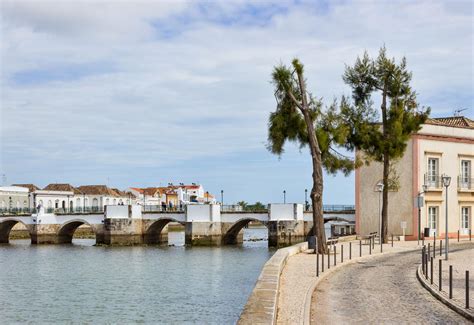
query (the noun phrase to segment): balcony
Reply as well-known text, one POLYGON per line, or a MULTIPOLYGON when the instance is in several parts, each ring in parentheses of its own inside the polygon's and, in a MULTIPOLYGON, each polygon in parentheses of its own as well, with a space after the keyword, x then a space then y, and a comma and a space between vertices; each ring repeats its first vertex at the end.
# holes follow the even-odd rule
POLYGON ((461 175, 459 176, 458 177, 458 190, 474 190, 474 178, 471 178, 461 175))
POLYGON ((427 190, 441 190, 443 185, 442 178, 442 176, 438 175, 425 174, 424 177, 424 185, 426 186, 427 190))

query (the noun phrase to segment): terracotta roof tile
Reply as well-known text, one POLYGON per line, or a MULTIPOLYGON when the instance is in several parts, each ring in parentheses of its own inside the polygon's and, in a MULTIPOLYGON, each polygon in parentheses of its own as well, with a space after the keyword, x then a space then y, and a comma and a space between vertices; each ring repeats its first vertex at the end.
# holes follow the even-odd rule
POLYGON ((109 188, 105 185, 85 185, 83 186, 79 186, 78 189, 80 191, 84 194, 93 195, 103 195, 115 197, 121 196, 113 190, 109 188))
POLYGON ((35 190, 39 190, 40 188, 33 184, 12 184, 12 186, 15 186, 27 188, 29 189, 29 192, 34 192, 35 190))
POLYGON ((462 116, 453 116, 453 117, 431 118, 429 118, 426 122, 426 124, 445 126, 452 127, 466 128, 470 129, 474 129, 474 121, 466 117, 462 116))
POLYGON ((69 191, 74 193, 75 194, 82 194, 82 192, 76 188, 69 184, 61 184, 56 183, 52 184, 48 184, 43 190, 56 191, 69 191))

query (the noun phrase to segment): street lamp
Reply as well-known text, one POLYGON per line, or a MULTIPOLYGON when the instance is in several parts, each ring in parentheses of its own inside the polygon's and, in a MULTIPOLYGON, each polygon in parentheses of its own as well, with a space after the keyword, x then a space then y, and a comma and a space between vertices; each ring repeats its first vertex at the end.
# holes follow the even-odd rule
POLYGON ((379 239, 380 245, 382 248, 382 221, 381 202, 381 198, 384 187, 384 186, 383 182, 380 181, 376 186, 376 191, 379 192, 379 231, 379 239))
POLYGON ((223 200, 224 192, 225 191, 221 190, 221 204, 223 207, 223 200))
POLYGON ((449 243, 448 230, 448 187, 450 186, 451 178, 450 176, 444 175, 442 177, 442 181, 443 185, 445 188, 445 197, 446 195, 445 204, 445 243, 446 241, 445 248, 445 259, 448 260, 449 243))
POLYGON ((424 184, 422 187, 422 191, 418 193, 416 205, 418 209, 418 245, 421 238, 421 209, 423 206, 423 196, 422 196, 427 190, 427 185, 424 184))
POLYGON ((308 205, 307 194, 308 190, 306 188, 305 190, 305 208, 306 212, 308 209, 308 205))
POLYGON ((209 193, 210 192, 206 191, 206 198, 208 204, 209 202, 209 193))
POLYGON ((284 200, 284 204, 286 204, 286 190, 283 191, 284 200))

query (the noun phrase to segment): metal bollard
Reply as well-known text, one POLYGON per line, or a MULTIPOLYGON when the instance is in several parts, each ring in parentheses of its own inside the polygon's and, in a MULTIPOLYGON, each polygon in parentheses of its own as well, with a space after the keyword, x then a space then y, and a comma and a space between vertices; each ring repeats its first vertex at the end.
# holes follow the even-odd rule
POLYGON ((428 254, 425 254, 425 278, 428 279, 429 277, 428 271, 428 267, 429 261, 428 254))
POLYGON ((422 246, 426 245, 424 243, 424 233, 422 236, 422 246))
POLYGON ((329 271, 330 268, 330 254, 328 251, 327 258, 327 267, 329 271))
POLYGON ((442 255, 442 240, 440 240, 440 258, 442 255))
POLYGON ((343 259, 344 253, 343 247, 344 247, 342 243, 341 245, 341 263, 343 263, 343 259))
POLYGON ((334 244, 334 266, 336 266, 336 247, 334 244))
POLYGON ((425 248, 424 246, 421 252, 422 266, 422 272, 424 275, 425 271, 425 248))
POLYGON ((359 253, 360 257, 362 257, 362 248, 361 239, 359 242, 359 251, 360 255, 359 253))
POLYGON ((465 287, 466 291, 465 289, 466 295, 466 309, 469 309, 469 272, 470 271, 466 270, 466 276, 465 283, 466 289, 465 287))
POLYGON ((375 235, 373 235, 372 238, 372 249, 375 249, 375 235))
POLYGON ((439 291, 442 291, 442 260, 440 257, 439 262, 439 282, 438 287, 439 285, 439 291))
POLYGON ((449 299, 452 299, 452 277, 453 269, 452 265, 449 265, 449 299))
POLYGON ((370 243, 369 245, 369 255, 371 255, 372 250, 372 246, 370 243))
POLYGON ((425 257, 424 259, 425 253, 425 249, 424 246, 421 253, 422 265, 422 271, 423 275, 425 271, 425 265, 424 267, 425 261, 425 257))
POLYGON ((436 232, 435 234, 433 244, 433 257, 436 258, 436 232))
POLYGON ((431 257, 430 260, 430 279, 431 277, 430 282, 432 286, 433 283, 433 257, 431 257))
POLYGON ((428 243, 428 260, 430 258, 431 254, 431 245, 432 244, 428 243))
POLYGON ((316 276, 319 277, 319 252, 317 252, 316 257, 316 276))
POLYGON ((460 239, 460 230, 458 230, 457 233, 457 240, 459 243, 460 239))
POLYGON ((322 253, 321 256, 321 271, 323 274, 324 270, 324 253, 322 253))
POLYGON ((349 245, 349 260, 351 260, 352 250, 352 242, 350 242, 349 245))

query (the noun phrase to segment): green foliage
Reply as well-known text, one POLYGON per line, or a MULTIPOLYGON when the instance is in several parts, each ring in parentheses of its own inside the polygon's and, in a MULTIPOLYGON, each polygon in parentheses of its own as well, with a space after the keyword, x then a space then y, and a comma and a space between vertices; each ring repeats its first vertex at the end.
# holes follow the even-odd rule
POLYGON ((386 54, 386 48, 382 47, 377 58, 372 60, 366 52, 361 58, 357 58, 353 67, 347 66, 342 80, 352 88, 353 104, 347 98, 343 98, 341 108, 342 117, 347 125, 351 126, 348 137, 349 147, 362 149, 369 158, 381 162, 385 152, 392 159, 402 158, 411 134, 419 130, 429 115, 430 109, 420 108, 416 98, 416 93, 410 86, 412 75, 407 69, 406 61, 404 57, 398 65, 394 58, 389 59, 386 54), (378 94, 382 95, 382 121, 373 106, 373 97, 378 94), (386 97, 386 107, 383 106, 383 97, 386 97))
MULTIPOLYGON (((281 155, 284 151, 284 146, 287 141, 296 143, 302 148, 307 147, 309 143, 308 129, 301 110, 289 94, 291 92, 298 103, 302 101, 299 82, 294 74, 303 71, 303 66, 296 58, 292 63, 293 69, 284 65, 280 65, 274 68, 272 79, 275 89, 275 97, 277 101, 276 110, 270 114, 268 125, 268 150, 274 154, 281 155)), ((347 144, 347 138, 350 134, 351 129, 346 125, 340 114, 340 105, 335 101, 323 111, 322 100, 315 98, 308 92, 308 107, 310 118, 313 124, 321 155, 322 164, 328 173, 334 174, 340 171, 347 175, 355 168, 354 159, 338 153, 337 148, 343 148, 352 149, 347 144)))

